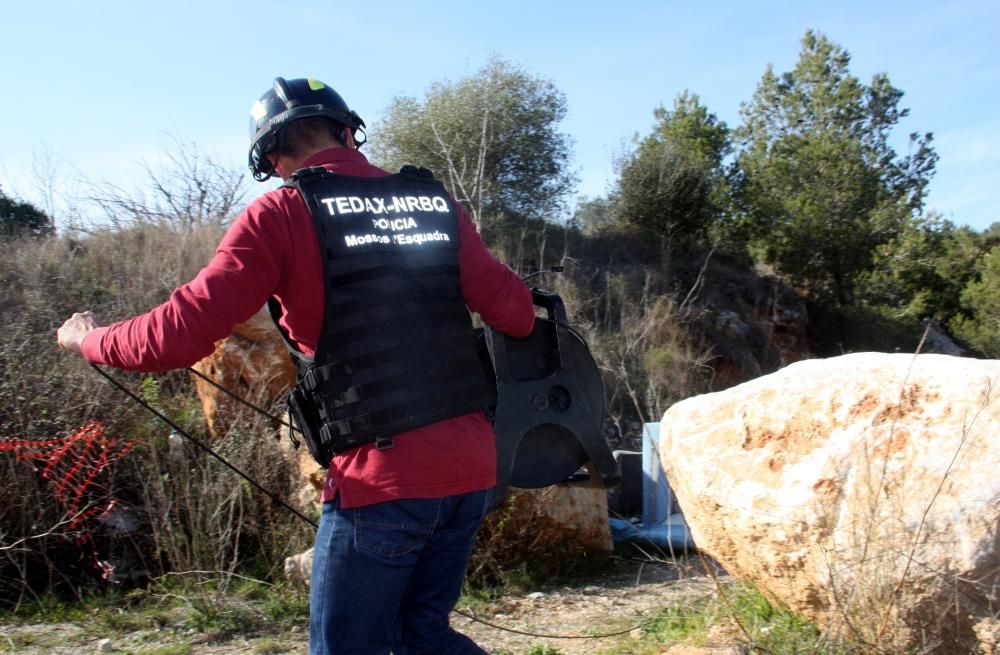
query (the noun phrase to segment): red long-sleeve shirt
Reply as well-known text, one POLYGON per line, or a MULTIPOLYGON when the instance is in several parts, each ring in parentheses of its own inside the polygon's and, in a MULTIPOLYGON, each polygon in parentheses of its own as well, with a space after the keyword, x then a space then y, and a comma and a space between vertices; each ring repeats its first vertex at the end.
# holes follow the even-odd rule
MULTIPOLYGON (((308 209, 296 190, 283 187, 260 196, 234 221, 209 264, 190 282, 175 290, 168 301, 145 314, 89 332, 82 344, 83 356, 90 362, 143 372, 188 367, 213 351, 215 342, 227 336, 235 325, 252 317, 273 294, 283 306, 282 324, 297 347, 306 354, 314 354, 323 318, 323 271, 317 240, 308 209)), ((481 411, 402 433, 395 440, 395 447, 380 451, 368 445, 334 457, 330 467, 323 500, 339 495, 342 507, 349 508, 395 499, 445 496, 483 489, 495 484, 496 460, 493 429, 481 411)), ((533 328, 534 312, 529 290, 513 272, 491 256, 465 212, 459 210, 459 261, 461 290, 467 305, 492 327, 513 336, 526 336, 533 328)), ((303 167, 321 165, 336 173, 362 177, 387 175, 354 149, 338 148, 318 152, 303 163, 303 167)))

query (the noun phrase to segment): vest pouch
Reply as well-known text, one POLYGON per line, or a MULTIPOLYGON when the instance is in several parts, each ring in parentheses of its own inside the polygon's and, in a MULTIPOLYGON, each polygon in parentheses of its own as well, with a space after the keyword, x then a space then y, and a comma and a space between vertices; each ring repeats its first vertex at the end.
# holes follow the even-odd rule
POLYGON ((288 401, 288 407, 300 429, 307 447, 316 462, 323 468, 327 468, 334 454, 331 444, 323 441, 321 429, 322 423, 313 403, 299 386, 295 385, 291 390, 288 401))

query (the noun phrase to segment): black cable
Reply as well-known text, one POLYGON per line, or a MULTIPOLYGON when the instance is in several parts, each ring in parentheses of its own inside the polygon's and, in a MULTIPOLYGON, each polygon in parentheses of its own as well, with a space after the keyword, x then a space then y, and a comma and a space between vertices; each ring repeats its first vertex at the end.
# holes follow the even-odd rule
POLYGON ((262 408, 248 401, 192 367, 185 369, 195 375, 238 402, 289 429, 289 438, 296 450, 300 447, 301 443, 293 436, 293 431, 303 434, 301 429, 266 411, 262 408))
POLYGON ((547 269, 543 269, 530 273, 528 275, 521 277, 523 283, 530 279, 536 276, 547 273, 559 273, 563 272, 564 268, 563 266, 553 266, 547 269))
POLYGON ((649 623, 653 622, 653 620, 643 622, 626 629, 609 633, 594 635, 568 635, 546 634, 520 630, 502 626, 489 622, 474 615, 458 609, 453 609, 453 612, 469 619, 490 627, 504 631, 522 635, 542 638, 557 639, 598 639, 611 637, 626 634, 643 627, 649 623))
POLYGON ((191 435, 176 423, 150 405, 143 399, 131 391, 95 364, 90 365, 114 386, 127 395, 201 449, 213 457, 225 466, 248 482, 275 502, 293 513, 318 530, 318 524, 275 494, 264 487, 248 475, 232 464, 201 441, 191 435))
POLYGON ((301 433, 300 429, 285 421, 281 418, 268 412, 262 408, 246 400, 209 377, 193 368, 190 367, 185 370, 195 375, 235 400, 249 408, 254 410, 266 417, 290 429, 301 433))
MULTIPOLYGON (((209 454, 277 503, 290 511, 318 530, 318 525, 313 521, 279 497, 265 488, 203 443, 128 389, 96 365, 90 364, 94 369, 116 387, 197 446, 209 454)), ((455 608, 454 612, 471 620, 496 629, 516 634, 541 638, 558 639, 599 639, 623 635, 646 625, 648 621, 633 626, 627 629, 610 633, 595 635, 563 635, 536 633, 497 625, 466 612, 455 608)), ((291 430, 302 431, 241 397, 193 368, 188 370, 235 400, 269 418, 287 427, 291 430)), ((558 323, 583 342, 586 343, 580 334, 568 324, 558 323)))

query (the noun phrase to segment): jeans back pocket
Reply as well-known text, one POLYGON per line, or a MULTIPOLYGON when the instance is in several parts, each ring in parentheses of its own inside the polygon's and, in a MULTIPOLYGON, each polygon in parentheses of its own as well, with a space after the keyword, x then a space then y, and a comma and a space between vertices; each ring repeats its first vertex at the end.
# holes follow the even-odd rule
POLYGON ((392 501, 355 508, 355 538, 358 549, 389 558, 394 558, 413 552, 418 552, 432 536, 438 519, 441 499, 409 499, 405 500, 392 501))

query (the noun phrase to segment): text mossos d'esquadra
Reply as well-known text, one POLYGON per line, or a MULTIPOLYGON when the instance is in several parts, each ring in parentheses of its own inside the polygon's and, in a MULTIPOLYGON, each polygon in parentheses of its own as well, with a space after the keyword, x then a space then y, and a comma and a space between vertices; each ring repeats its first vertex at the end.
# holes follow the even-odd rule
POLYGON ((446 213, 450 211, 447 201, 441 196, 395 196, 386 198, 359 196, 339 196, 319 199, 331 216, 346 216, 354 214, 367 214, 371 220, 372 232, 345 235, 345 242, 348 247, 370 244, 420 245, 434 241, 450 241, 449 235, 437 230, 430 232, 419 232, 420 226, 413 214, 430 213, 446 213), (411 214, 403 216, 399 214, 411 214))

